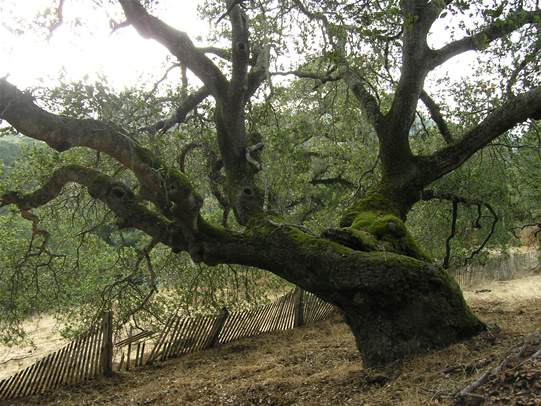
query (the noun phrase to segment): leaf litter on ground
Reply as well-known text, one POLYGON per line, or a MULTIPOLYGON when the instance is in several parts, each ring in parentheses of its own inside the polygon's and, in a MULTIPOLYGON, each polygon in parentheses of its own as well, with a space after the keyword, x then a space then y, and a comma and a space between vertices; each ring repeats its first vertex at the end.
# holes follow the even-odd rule
POLYGON ((8 405, 140 405, 389 405, 541 405, 541 275, 522 279, 488 284, 481 289, 465 290, 465 297, 472 308, 489 326, 486 332, 472 339, 438 350, 431 350, 379 368, 364 369, 352 335, 347 326, 338 316, 328 321, 283 332, 265 334, 241 340, 213 349, 192 354, 128 372, 118 372, 111 378, 102 378, 72 387, 66 387, 31 398, 7 401, 8 405))

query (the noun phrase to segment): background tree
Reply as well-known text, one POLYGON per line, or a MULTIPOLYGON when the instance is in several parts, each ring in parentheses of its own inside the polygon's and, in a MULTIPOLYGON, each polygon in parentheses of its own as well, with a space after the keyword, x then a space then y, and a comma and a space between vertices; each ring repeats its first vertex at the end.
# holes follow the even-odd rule
POLYGON ((326 1, 206 2, 206 17, 217 22, 213 47, 197 47, 188 35, 162 22, 136 0, 118 0, 125 22, 113 24, 116 29, 132 25, 142 36, 161 42, 178 61, 182 72, 191 72, 202 85, 191 87, 188 75, 182 73, 176 98, 171 98, 170 115, 163 117, 163 105, 141 106, 142 116, 111 103, 109 117, 83 116, 54 106, 41 106, 31 93, 21 91, 4 79, 0 82, 0 115, 19 133, 44 142, 56 152, 54 165, 28 186, 14 185, 2 196, 2 206, 12 206, 34 225, 30 241, 37 258, 49 256, 49 239, 35 210, 53 206, 74 188, 87 190, 84 199, 101 201, 112 214, 119 229, 137 229, 147 235, 146 245, 134 254, 133 265, 147 264, 152 291, 157 287, 151 252, 161 246, 189 254, 194 263, 249 265, 272 272, 338 306, 352 330, 366 366, 385 363, 429 347, 441 347, 480 332, 485 326, 469 310, 455 281, 417 246, 404 223, 413 206, 424 199, 461 199, 447 190, 427 189, 463 165, 486 146, 516 131, 519 135, 541 112, 541 93, 537 75, 540 10, 535 2, 495 2, 496 8, 476 2, 409 0, 364 2, 326 1), (470 80, 451 86, 433 81, 440 67, 457 55, 470 51, 478 53, 485 78, 473 72, 470 80), (205 210, 208 204, 189 174, 186 164, 196 151, 201 152, 212 195, 225 214, 218 219, 205 210), (189 113, 206 125, 199 141, 188 143, 182 131, 171 131, 177 124, 186 123, 189 113), (330 200, 332 216, 324 221, 315 213, 330 200), (292 83, 279 83, 276 75, 288 73, 300 78, 292 83), (444 32, 444 43, 435 43, 435 32, 444 32), (288 180, 274 189, 272 180, 288 180), (237 223, 227 222, 230 209, 237 223), (419 126, 424 124, 423 136, 417 136, 419 126), (209 99, 203 111, 197 106, 209 99), (228 40, 227 49, 217 48, 228 40), (311 231, 301 221, 317 229, 311 231), (452 106, 442 113, 445 103, 452 106))

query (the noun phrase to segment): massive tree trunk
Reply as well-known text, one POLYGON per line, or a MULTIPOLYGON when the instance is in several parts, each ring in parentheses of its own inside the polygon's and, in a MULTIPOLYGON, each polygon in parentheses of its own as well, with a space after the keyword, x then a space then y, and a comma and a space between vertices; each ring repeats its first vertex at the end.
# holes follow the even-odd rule
POLYGON ((432 261, 418 248, 390 203, 377 194, 363 201, 354 216, 355 222, 346 228, 325 231, 321 236, 309 235, 294 227, 271 223, 263 218, 249 224, 248 230, 242 234, 234 234, 225 230, 204 232, 206 237, 215 233, 200 253, 199 259, 209 264, 222 263, 239 263, 266 269, 315 294, 339 308, 354 335, 365 366, 381 365, 430 348, 440 348, 478 333, 486 327, 471 311, 465 302, 458 284, 446 271, 432 261), (407 254, 396 254, 395 249, 407 254))

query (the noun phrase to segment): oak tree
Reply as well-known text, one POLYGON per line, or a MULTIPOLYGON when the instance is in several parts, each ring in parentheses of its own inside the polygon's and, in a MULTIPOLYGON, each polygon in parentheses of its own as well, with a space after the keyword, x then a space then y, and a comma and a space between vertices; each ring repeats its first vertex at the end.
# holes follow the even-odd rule
MULTIPOLYGON (((118 122, 56 112, 42 107, 30 92, 22 92, 5 78, 0 81, 0 117, 22 135, 44 142, 62 155, 77 148, 104 155, 118 166, 91 166, 87 158, 77 162, 76 157, 57 168, 32 191, 12 190, 3 194, 0 205, 18 208, 23 217, 33 222, 35 238, 43 238, 43 255, 48 238, 32 210, 53 203, 71 183, 83 186, 91 198, 103 202, 115 215, 119 229, 139 229, 153 240, 139 255, 141 262, 158 245, 188 254, 196 264, 238 264, 265 269, 319 296, 340 308, 354 335, 366 367, 386 363, 425 349, 448 345, 474 335, 486 328, 465 303, 458 285, 443 267, 420 249, 404 224, 412 207, 422 200, 452 198, 452 191, 431 190, 430 187, 443 177, 459 168, 477 152, 511 131, 522 131, 530 121, 541 118, 541 88, 538 85, 540 11, 535 1, 495 1, 492 8, 480 1, 464 2, 451 0, 205 2, 205 13, 216 29, 216 47, 198 47, 180 26, 177 30, 151 14, 148 7, 137 0, 118 0, 109 2, 121 6, 125 21, 113 24, 115 30, 131 26, 144 38, 151 38, 166 48, 183 68, 176 104, 168 116, 136 130, 118 122), (347 134, 349 147, 372 141, 378 152, 370 155, 378 169, 372 170, 371 180, 376 180, 367 193, 356 193, 334 225, 315 231, 289 221, 280 202, 285 197, 270 186, 272 178, 289 171, 287 167, 274 167, 284 161, 295 162, 299 155, 325 156, 311 150, 311 131, 322 133, 339 128, 342 134, 347 134), (165 160, 163 152, 140 141, 144 133, 160 138, 184 122, 190 112, 204 112, 216 146, 201 141, 182 144, 178 160, 165 160), (210 199, 204 199, 184 166, 186 157, 194 148, 204 151, 213 198, 224 210, 223 222, 204 214, 210 199), (469 86, 445 86, 445 76, 434 86, 440 68, 464 52, 478 53, 478 65, 486 75, 472 74, 469 86), (329 85, 336 99, 308 126, 294 106, 329 85), (286 121, 303 140, 295 148, 280 150, 281 137, 289 136, 283 125, 286 121), (187 71, 196 76, 202 85, 187 88, 187 71), (237 226, 228 227, 227 214, 231 209, 237 226), (298 81, 280 82, 278 79, 287 73, 298 81), (426 135, 420 139, 413 133, 421 125, 426 135), (210 107, 196 110, 201 103, 210 101, 210 107), (275 114, 271 121, 262 112, 275 114), (219 48, 227 38, 227 48, 219 48)), ((337 185, 362 188, 345 171, 313 177, 308 181, 314 187, 337 185)), ((358 163, 341 162, 359 168, 376 168, 360 159, 358 163)), ((324 105, 314 99, 313 108, 324 105)))

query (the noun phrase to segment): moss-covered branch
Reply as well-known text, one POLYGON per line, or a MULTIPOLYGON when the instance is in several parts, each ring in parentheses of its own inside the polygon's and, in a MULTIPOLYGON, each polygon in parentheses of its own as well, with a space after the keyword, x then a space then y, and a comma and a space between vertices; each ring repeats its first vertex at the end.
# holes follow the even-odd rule
POLYGON ((360 252, 316 236, 309 235, 294 227, 277 225, 263 220, 252 224, 246 233, 241 234, 201 225, 200 230, 205 230, 206 242, 200 246, 198 259, 210 264, 223 263, 234 263, 254 266, 268 270, 286 279, 336 305, 342 310, 356 337, 358 346, 366 366, 379 365, 427 348, 444 346, 482 330, 485 326, 472 313, 465 302, 456 281, 436 264, 388 252, 360 252))
POLYGON ((66 184, 74 182, 85 186, 91 196, 104 202, 117 216, 117 225, 121 228, 135 227, 141 230, 163 243, 179 250, 188 249, 188 244, 184 234, 182 228, 162 215, 156 213, 144 206, 127 186, 94 169, 78 165, 69 165, 55 171, 48 182, 33 192, 26 194, 22 194, 15 192, 9 192, 3 195, 0 200, 0 207, 8 205, 15 205, 22 211, 26 211, 43 206, 54 199, 59 195, 66 184))
POLYGON ((113 124, 91 119, 78 119, 52 114, 38 107, 30 95, 22 92, 5 80, 0 79, 0 118, 5 120, 21 133, 34 139, 46 142, 49 146, 61 152, 77 146, 87 147, 109 155, 132 171, 140 182, 142 191, 141 196, 150 201, 168 218, 183 222, 185 227, 196 227, 198 214, 203 201, 194 190, 185 174, 173 168, 168 167, 149 150, 138 144, 119 127, 113 124))

